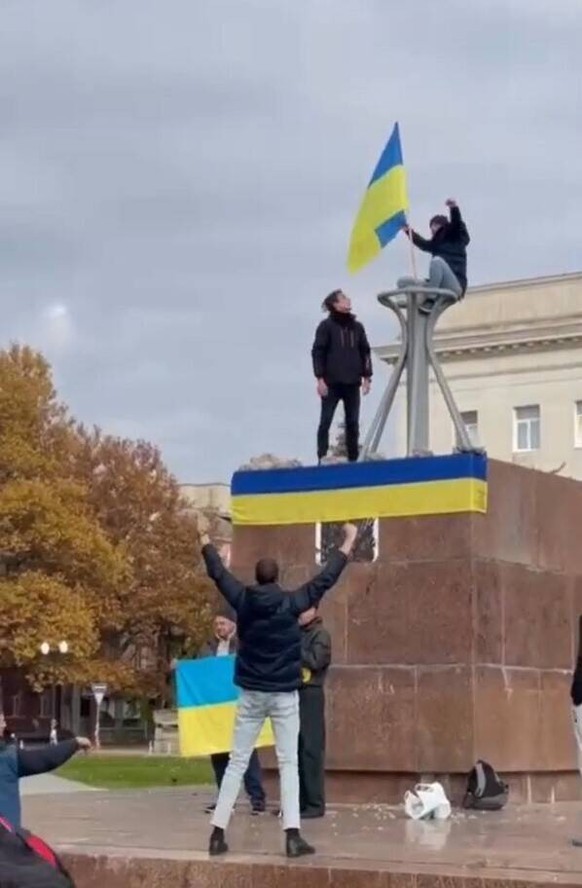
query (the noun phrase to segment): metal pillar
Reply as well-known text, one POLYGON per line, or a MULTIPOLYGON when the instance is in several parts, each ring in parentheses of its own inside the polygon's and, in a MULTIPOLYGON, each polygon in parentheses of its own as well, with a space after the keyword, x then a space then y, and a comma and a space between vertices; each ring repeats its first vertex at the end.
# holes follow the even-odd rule
POLYGON ((429 404, 429 370, 431 366, 452 420, 458 443, 457 450, 461 452, 483 452, 471 443, 465 426, 437 357, 434 345, 434 335, 437 322, 445 310, 458 302, 458 296, 450 290, 426 287, 420 290, 410 287, 404 287, 378 295, 378 301, 396 315, 401 329, 401 348, 386 389, 361 448, 360 460, 366 459, 370 455, 376 453, 405 368, 407 372, 407 456, 428 455, 430 451, 429 404), (425 308, 427 297, 434 301, 430 308, 425 308))

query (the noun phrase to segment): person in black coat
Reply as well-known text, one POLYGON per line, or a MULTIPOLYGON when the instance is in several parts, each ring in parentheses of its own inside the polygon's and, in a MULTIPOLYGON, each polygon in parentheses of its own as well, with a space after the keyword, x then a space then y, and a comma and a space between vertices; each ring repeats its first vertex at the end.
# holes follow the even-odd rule
POLYGON ((299 622, 301 629, 302 683, 299 693, 300 715, 299 754, 300 805, 302 819, 311 819, 323 817, 325 813, 325 747, 326 741, 324 684, 332 656, 331 636, 324 626, 317 608, 314 607, 300 615, 299 622))
POLYGON ((228 849, 225 834, 250 756, 266 719, 270 718, 273 728, 280 775, 281 799, 287 856, 294 858, 313 853, 314 849, 300 835, 300 799, 298 765, 299 712, 299 689, 302 683, 300 614, 319 604, 325 593, 334 586, 345 568, 357 538, 357 528, 349 523, 344 526, 344 542, 331 556, 319 574, 296 590, 286 592, 279 584, 279 565, 271 558, 262 558, 255 564, 255 584, 244 584, 225 568, 225 561, 211 543, 203 519, 198 519, 201 550, 208 575, 236 614, 239 644, 235 664, 235 684, 242 689, 237 706, 232 750, 213 818, 209 849, 210 856, 224 854, 228 849))
POLYGON ((321 400, 321 413, 317 436, 317 455, 320 462, 327 454, 329 447, 329 432, 338 403, 342 400, 344 408, 347 453, 349 461, 357 461, 359 453, 359 431, 360 393, 367 395, 370 391, 372 375, 371 351, 364 326, 356 319, 351 310, 351 300, 340 290, 335 290, 325 298, 322 308, 328 312, 328 316, 317 328, 312 349, 313 370, 317 381, 317 392, 321 400))
MULTIPOLYGON (((426 239, 406 225, 404 231, 418 249, 431 254, 428 279, 422 282, 423 286, 451 290, 460 300, 467 290, 467 247, 470 242, 470 237, 456 200, 450 199, 446 203, 449 210, 449 217, 442 215, 435 215, 430 221, 431 239, 426 239)), ((426 312, 435 304, 435 296, 427 295, 421 306, 426 312)), ((398 288, 408 287, 418 282, 413 278, 405 277, 398 281, 398 288)))

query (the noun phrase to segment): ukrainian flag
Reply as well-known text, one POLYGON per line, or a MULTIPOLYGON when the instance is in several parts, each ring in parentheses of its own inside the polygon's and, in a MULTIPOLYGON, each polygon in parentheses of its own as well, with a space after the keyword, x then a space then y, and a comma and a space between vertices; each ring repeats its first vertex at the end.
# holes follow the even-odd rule
POLYGON ((371 518, 388 518, 477 512, 484 513, 487 508, 487 458, 482 454, 456 454, 446 456, 420 457, 308 467, 236 472, 231 483, 233 521, 234 525, 281 525, 344 521, 371 518))
MULTIPOLYGON (((195 757, 231 751, 236 706, 240 690, 234 685, 234 656, 229 656, 204 658, 197 660, 182 660, 178 662, 176 672, 180 752, 182 756, 195 757)), ((271 723, 267 720, 255 747, 274 746, 271 723)))
POLYGON ((398 233, 406 223, 406 212, 408 205, 407 186, 398 123, 396 124, 371 178, 353 228, 348 253, 348 271, 353 272, 358 271, 376 257, 381 251, 398 233))

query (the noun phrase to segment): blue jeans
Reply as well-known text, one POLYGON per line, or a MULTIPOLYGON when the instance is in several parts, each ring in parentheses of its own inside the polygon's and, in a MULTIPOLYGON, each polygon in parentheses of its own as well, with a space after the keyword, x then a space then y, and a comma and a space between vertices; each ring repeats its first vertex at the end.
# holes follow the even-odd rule
MULTIPOLYGON (((260 762, 257 751, 253 750, 250 758, 248 767, 243 777, 245 790, 254 808, 264 808, 266 799, 265 792, 262 783, 262 774, 260 762)), ((219 753, 211 755, 211 763, 214 771, 217 787, 219 791, 228 765, 230 757, 229 753, 219 753)))
MULTIPOLYGON (((433 257, 430 262, 429 269, 429 278, 419 283, 425 286, 450 290, 460 299, 463 293, 463 289, 456 276, 446 261, 440 257, 433 257)), ((398 280, 397 285, 399 288, 410 287, 419 282, 412 277, 405 277, 398 280)))
POLYGON ((266 718, 270 718, 275 738, 275 746, 279 767, 283 821, 283 829, 300 828, 298 759, 299 707, 298 692, 264 692, 243 690, 238 701, 232 750, 229 763, 225 772, 212 822, 213 826, 226 830, 251 756, 266 718))

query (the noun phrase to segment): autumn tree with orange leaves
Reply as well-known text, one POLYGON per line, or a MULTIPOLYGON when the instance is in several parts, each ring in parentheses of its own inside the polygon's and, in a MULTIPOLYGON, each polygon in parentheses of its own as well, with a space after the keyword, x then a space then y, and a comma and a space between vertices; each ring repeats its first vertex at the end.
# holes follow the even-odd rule
POLYGON ((71 640, 74 657, 50 667, 53 672, 67 668, 70 680, 91 680, 91 670, 99 667, 99 621, 103 602, 116 601, 130 574, 129 561, 108 539, 88 501, 85 487, 75 479, 74 468, 78 436, 64 406, 57 401, 49 366, 41 356, 30 349, 15 346, 0 356, 0 666, 24 667, 32 681, 41 684, 47 667, 39 653, 42 641, 56 644, 62 639, 71 640))
POLYGON ((179 486, 164 464, 158 449, 145 442, 133 442, 104 435, 98 430, 80 430, 83 442, 83 457, 78 463, 88 490, 88 499, 101 526, 114 546, 126 552, 131 568, 131 580, 123 589, 117 603, 117 611, 122 617, 111 627, 103 627, 103 642, 109 657, 134 658, 139 686, 153 694, 164 690, 163 680, 168 674, 173 659, 193 652, 199 647, 208 631, 211 618, 209 581, 200 571, 196 522, 180 495, 179 486))
POLYGON ((123 441, 78 427, 58 399, 49 366, 42 356, 28 348, 15 346, 0 354, 0 668, 21 667, 35 687, 54 681, 85 683, 105 679, 113 689, 156 695, 162 692, 170 658, 196 646, 208 627, 208 585, 199 572, 195 525, 180 499, 178 485, 166 469, 157 450, 148 444, 123 441), (55 645, 64 638, 70 642, 70 654, 47 665, 39 654, 42 641, 55 645))

